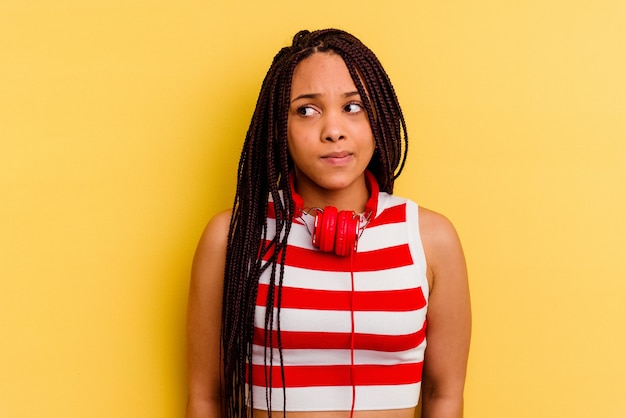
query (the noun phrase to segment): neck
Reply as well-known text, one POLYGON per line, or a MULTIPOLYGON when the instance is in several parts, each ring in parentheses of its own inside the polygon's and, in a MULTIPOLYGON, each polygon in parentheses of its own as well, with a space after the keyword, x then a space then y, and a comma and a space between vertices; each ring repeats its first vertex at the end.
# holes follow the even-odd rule
POLYGON ((323 188, 305 177, 293 173, 290 177, 290 182, 296 205, 299 209, 314 208, 323 208, 326 206, 332 206, 336 208, 340 211, 352 211, 358 214, 366 212, 375 212, 378 192, 378 187, 375 179, 370 173, 364 174, 346 187, 336 190, 323 188), (374 196, 374 200, 369 198, 374 196))

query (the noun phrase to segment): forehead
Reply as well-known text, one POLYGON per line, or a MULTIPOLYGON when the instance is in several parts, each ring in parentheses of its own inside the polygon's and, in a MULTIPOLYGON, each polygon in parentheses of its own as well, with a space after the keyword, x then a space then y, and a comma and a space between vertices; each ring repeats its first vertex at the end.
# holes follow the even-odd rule
POLYGON ((350 91, 355 91, 356 87, 343 60, 339 55, 334 53, 318 52, 302 60, 295 68, 292 79, 291 91, 291 95, 307 93, 317 93, 321 94, 336 91, 343 93, 350 91))

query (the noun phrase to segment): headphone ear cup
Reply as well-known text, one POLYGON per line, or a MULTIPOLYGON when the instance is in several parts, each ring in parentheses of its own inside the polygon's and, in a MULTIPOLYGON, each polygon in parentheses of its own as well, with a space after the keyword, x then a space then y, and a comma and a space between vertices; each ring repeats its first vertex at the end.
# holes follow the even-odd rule
POLYGON ((330 252, 334 251, 337 222, 337 216, 338 212, 336 208, 331 206, 326 206, 323 210, 323 212, 317 212, 315 220, 313 238, 313 245, 322 251, 326 252, 330 252))
POLYGON ((337 228, 335 242, 335 254, 339 256, 348 256, 354 249, 357 237, 358 222, 352 211, 340 211, 337 217, 337 228))

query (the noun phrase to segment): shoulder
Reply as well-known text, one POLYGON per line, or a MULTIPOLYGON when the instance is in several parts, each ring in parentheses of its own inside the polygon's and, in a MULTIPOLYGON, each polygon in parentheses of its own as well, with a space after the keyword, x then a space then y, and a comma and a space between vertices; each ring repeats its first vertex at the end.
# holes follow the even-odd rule
MULTIPOLYGON (((231 216, 229 211, 216 214, 208 223, 198 243, 192 264, 189 299, 190 312, 200 312, 198 318, 208 316, 207 310, 212 306, 216 307, 221 306, 222 292, 228 237, 229 226, 231 216)), ((213 312, 214 319, 220 316, 213 312)))
POLYGON ((193 265, 194 272, 199 273, 193 276, 204 276, 204 272, 208 269, 218 269, 224 265, 231 217, 231 211, 227 210, 217 214, 209 221, 202 234, 199 241, 194 258, 193 265))
POLYGON ((419 231, 427 262, 428 270, 430 278, 437 277, 437 272, 457 266, 457 268, 464 268, 465 261, 460 240, 456 230, 451 221, 443 215, 434 211, 419 206, 418 212, 419 220, 419 231))
POLYGON ((419 223, 420 233, 423 240, 428 241, 429 246, 442 246, 451 245, 458 241, 458 236, 455 228, 450 220, 442 214, 420 206, 418 209, 419 223))
POLYGON ((231 210, 225 210, 214 215, 208 223, 205 228, 200 239, 200 244, 206 246, 210 247, 221 244, 226 245, 230 225, 231 215, 231 210))
POLYGON ((204 229, 200 238, 199 246, 210 248, 213 248, 217 246, 223 246, 225 247, 228 240, 228 231, 230 227, 231 211, 228 209, 213 216, 204 229))
POLYGON ((436 252, 443 252, 460 245, 459 239, 455 228, 450 220, 446 217, 439 213, 421 206, 409 199, 395 195, 380 192, 378 204, 378 213, 384 212, 387 209, 394 207, 402 207, 407 204, 407 216, 417 220, 420 236, 425 252, 433 254, 436 252), (417 208, 417 218, 412 215, 417 208))

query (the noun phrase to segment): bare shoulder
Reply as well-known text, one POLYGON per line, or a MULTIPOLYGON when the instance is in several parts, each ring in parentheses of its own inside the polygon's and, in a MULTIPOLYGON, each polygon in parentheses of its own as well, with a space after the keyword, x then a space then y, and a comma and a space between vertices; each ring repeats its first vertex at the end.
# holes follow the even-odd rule
POLYGON ((455 265, 464 267, 465 263, 463 252, 460 240, 455 227, 449 219, 440 213, 419 206, 419 230, 423 245, 428 267, 429 279, 432 281, 443 268, 449 268, 455 265))
POLYGON ((419 207, 419 225, 420 233, 424 246, 432 250, 447 250, 460 245, 459 238, 455 228, 452 223, 448 218, 441 214, 426 208, 419 207))
POLYGON ((216 280, 222 279, 221 274, 223 271, 226 255, 226 251, 231 215, 231 211, 224 211, 217 214, 209 221, 202 234, 198 243, 194 257, 192 268, 192 284, 197 281, 216 280))
POLYGON ((208 223, 204 231, 200 240, 200 244, 211 244, 215 239, 219 243, 226 242, 230 225, 231 213, 230 209, 215 214, 208 223))
POLYGON ((208 223, 203 232, 198 244, 194 260, 195 263, 205 257, 213 257, 220 253, 225 253, 228 237, 231 216, 231 212, 228 210, 216 214, 208 223))

